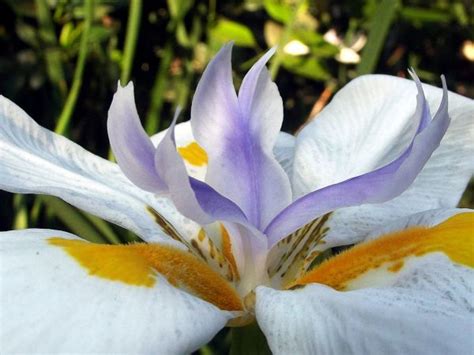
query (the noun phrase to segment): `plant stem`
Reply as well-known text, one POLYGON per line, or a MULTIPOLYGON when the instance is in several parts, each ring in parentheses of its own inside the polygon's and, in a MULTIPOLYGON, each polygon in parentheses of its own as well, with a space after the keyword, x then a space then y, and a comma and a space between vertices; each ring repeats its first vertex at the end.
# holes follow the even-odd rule
POLYGON ((290 37, 297 18, 298 13, 304 4, 304 0, 299 0, 295 5, 295 10, 292 14, 291 18, 286 25, 284 30, 280 38, 276 52, 270 64, 269 71, 272 79, 275 79, 277 75, 283 59, 282 54, 283 56, 283 49, 285 45, 288 41, 290 37))
POLYGON ((54 100, 61 105, 63 104, 67 91, 67 87, 63 68, 60 56, 60 53, 57 47, 58 43, 51 14, 46 0, 35 0, 36 10, 36 16, 39 27, 39 36, 44 46, 44 52, 46 67, 46 71, 49 79, 54 88, 52 96, 54 100))
POLYGON ((375 15, 372 17, 370 25, 370 31, 368 36, 367 43, 362 52, 361 60, 357 67, 357 76, 372 73, 376 68, 384 43, 390 27, 399 7, 399 0, 383 0, 378 6, 375 15))
POLYGON ((126 85, 130 79, 130 76, 134 58, 137 40, 140 24, 142 8, 142 0, 130 0, 130 12, 128 20, 125 40, 123 60, 122 61, 122 70, 120 80, 122 85, 126 85))
POLYGON ((168 76, 168 71, 173 54, 172 40, 168 40, 163 51, 163 55, 161 59, 154 83, 151 91, 150 100, 150 106, 146 116, 146 130, 148 134, 155 134, 160 126, 161 117, 160 116, 164 101, 164 93, 168 76))
POLYGON ((89 35, 93 17, 94 0, 85 0, 85 18, 83 32, 81 38, 80 49, 73 78, 73 82, 65 104, 58 120, 55 130, 56 133, 60 134, 64 134, 68 127, 73 113, 82 84, 85 64, 88 52, 89 39, 89 35))
POLYGON ((15 211, 16 211, 13 222, 13 229, 23 229, 28 228, 28 215, 26 203, 26 196, 16 194, 18 195, 14 195, 13 200, 13 206, 15 211))

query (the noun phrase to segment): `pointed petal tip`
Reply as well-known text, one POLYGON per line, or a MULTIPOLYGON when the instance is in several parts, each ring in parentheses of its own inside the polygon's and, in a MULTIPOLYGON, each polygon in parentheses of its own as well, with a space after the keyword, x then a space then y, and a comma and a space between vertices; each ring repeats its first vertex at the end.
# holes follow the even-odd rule
POLYGON ((116 93, 127 90, 130 91, 130 89, 133 93, 134 89, 134 86, 133 81, 130 81, 124 85, 123 86, 120 80, 118 80, 117 83, 117 88, 116 93))
POLYGON ((443 92, 446 92, 446 94, 448 90, 447 87, 446 79, 444 74, 443 73, 440 77, 442 82, 443 92))
POLYGON ((174 124, 175 124, 178 118, 182 112, 183 111, 183 107, 179 105, 176 108, 175 113, 173 119, 174 124))
POLYGON ((277 48, 277 46, 274 46, 267 50, 264 55, 262 55, 258 61, 254 64, 260 63, 262 63, 266 64, 276 52, 277 48))
POLYGON ((278 49, 278 46, 274 46, 269 49, 267 51, 265 55, 269 55, 269 57, 271 57, 275 54, 278 49))
POLYGON ((416 73, 416 72, 413 67, 411 67, 407 69, 407 70, 412 79, 414 80, 416 84, 418 89, 419 92, 421 88, 421 81, 416 73))
POLYGON ((229 41, 221 47, 215 56, 211 61, 212 63, 218 57, 227 55, 231 56, 232 51, 235 43, 234 41, 229 41))

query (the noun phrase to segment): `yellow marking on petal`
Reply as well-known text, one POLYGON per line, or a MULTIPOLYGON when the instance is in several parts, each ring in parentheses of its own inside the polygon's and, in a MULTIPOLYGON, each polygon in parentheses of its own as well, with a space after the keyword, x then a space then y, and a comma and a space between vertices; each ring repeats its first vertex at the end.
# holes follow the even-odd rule
MULTIPOLYGON (((385 270, 395 274, 404 268, 405 262, 424 255, 435 252, 441 252, 448 256, 453 262, 459 263, 467 266, 474 267, 474 213, 463 213, 454 216, 439 225, 430 228, 422 227, 416 227, 386 235, 374 240, 362 243, 329 259, 291 284, 287 288, 313 283, 321 283, 339 290, 358 288, 362 283, 356 282, 370 273, 375 277, 386 277, 385 270)), ((363 280, 364 284, 367 284, 367 280, 363 280)))
POLYGON ((226 229, 223 224, 220 224, 221 237, 222 243, 222 247, 224 256, 230 264, 233 272, 238 280, 240 277, 237 266, 234 256, 232 252, 232 246, 229 233, 226 229))
POLYGON ((109 280, 117 281, 136 286, 152 287, 157 283, 156 272, 163 276, 173 285, 183 289, 225 310, 243 310, 241 299, 234 289, 217 273, 201 260, 189 253, 170 246, 155 244, 140 243, 127 245, 102 245, 76 240, 71 240, 60 238, 51 238, 47 241, 52 245, 60 247, 92 275, 109 280))
POLYGON ((182 158, 186 160, 189 164, 197 166, 202 166, 207 165, 208 161, 207 153, 205 151, 200 145, 195 142, 192 142, 186 146, 178 148, 178 151, 182 158))
POLYGON ((204 230, 204 229, 201 228, 198 234, 198 238, 201 243, 206 237, 206 234, 204 230))

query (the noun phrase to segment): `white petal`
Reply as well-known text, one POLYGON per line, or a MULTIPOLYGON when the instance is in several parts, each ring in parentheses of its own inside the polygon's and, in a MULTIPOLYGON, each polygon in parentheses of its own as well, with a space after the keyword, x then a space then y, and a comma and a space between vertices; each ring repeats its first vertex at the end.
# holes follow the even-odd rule
POLYGON ((296 140, 295 137, 288 133, 280 132, 278 136, 274 147, 273 152, 277 161, 278 161, 289 177, 291 177, 293 173, 293 163, 295 147, 296 140))
POLYGON ((292 291, 278 291, 263 287, 257 289, 256 313, 259 324, 266 336, 272 351, 276 354, 454 354, 469 353, 474 345, 471 329, 473 325, 473 300, 472 287, 474 280, 473 270, 459 266, 455 266, 446 258, 440 255, 431 255, 402 273, 390 287, 365 289, 347 292, 339 292, 321 284, 314 284, 292 291))
POLYGON ((462 213, 474 213, 474 210, 466 209, 453 208, 451 209, 436 209, 425 211, 401 218, 374 230, 369 233, 365 241, 376 239, 384 235, 394 232, 417 226, 432 227, 437 225, 445 221, 452 216, 462 213))
POLYGON ((148 205, 159 212, 184 234, 195 234, 197 226, 179 214, 171 202, 166 198, 157 196, 137 188, 124 176, 117 165, 90 153, 71 141, 39 126, 20 108, 4 97, 0 97, 0 189, 12 192, 27 193, 50 194, 61 198, 75 206, 117 224, 138 234, 147 241, 170 239, 162 233, 160 227, 147 209, 148 205))
MULTIPOLYGON (((294 193, 299 196, 313 190, 348 179, 371 170, 393 160, 407 145, 415 130, 415 122, 410 120, 415 110, 416 98, 416 90, 415 83, 404 79, 378 75, 362 76, 351 82, 336 95, 330 105, 309 125, 298 135, 295 156, 293 181, 294 193)), ((328 225, 330 229, 326 240, 334 240, 334 244, 344 244, 356 242, 362 238, 371 230, 398 218, 429 209, 455 207, 459 200, 474 170, 474 119, 474 101, 450 92, 449 97, 449 112, 452 122, 443 140, 411 187, 398 197, 386 203, 353 207, 341 209, 333 213, 328 225)), ((442 90, 428 85, 422 85, 432 112, 436 111, 441 99, 442 90)))
POLYGON ((339 50, 341 51, 336 55, 335 59, 340 62, 342 63, 351 64, 359 63, 361 58, 359 54, 353 49, 348 47, 343 47, 339 50))
POLYGON ((159 277, 152 287, 133 286, 122 282, 110 280, 92 275, 61 248, 48 244, 47 238, 58 237, 69 239, 78 238, 65 232, 49 230, 26 230, 0 233, 1 273, 0 342, 3 353, 143 353, 179 354, 192 352, 210 340, 217 331, 225 325, 231 314, 173 287, 163 278, 159 277))

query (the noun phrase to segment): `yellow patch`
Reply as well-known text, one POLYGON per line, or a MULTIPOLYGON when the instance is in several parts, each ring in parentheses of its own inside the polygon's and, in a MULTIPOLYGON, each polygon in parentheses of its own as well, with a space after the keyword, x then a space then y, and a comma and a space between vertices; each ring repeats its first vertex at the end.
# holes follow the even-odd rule
POLYGON ((52 245, 62 248, 92 275, 102 278, 137 286, 152 287, 156 284, 156 272, 167 278, 171 284, 186 290, 224 310, 242 310, 242 301, 234 289, 217 273, 211 269, 208 265, 191 254, 187 252, 166 245, 140 243, 128 245, 100 245, 78 240, 71 240, 60 238, 51 238, 47 241, 52 245))
POLYGON ((435 252, 441 252, 448 256, 453 262, 459 263, 467 266, 474 267, 474 213, 463 213, 454 216, 442 223, 431 228, 417 227, 386 235, 377 239, 360 244, 327 260, 317 267, 304 275, 286 288, 290 288, 311 283, 321 283, 339 290, 345 290, 351 282, 370 272, 376 271, 384 267, 391 273, 396 273, 403 269, 406 260, 435 252))
POLYGON ((203 166, 207 165, 208 161, 207 153, 205 151, 200 145, 195 142, 192 142, 186 146, 178 148, 178 151, 182 158, 192 165, 197 166, 203 166))

